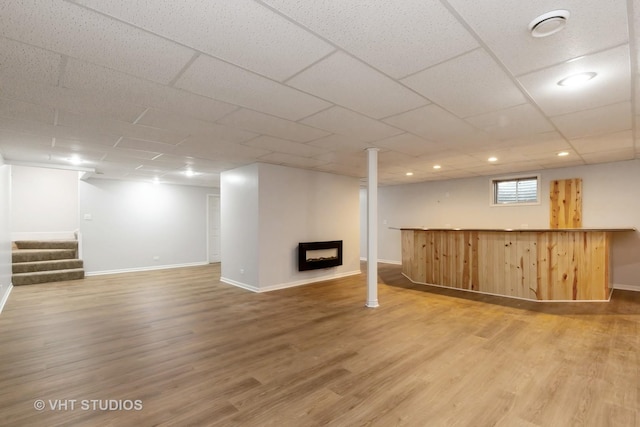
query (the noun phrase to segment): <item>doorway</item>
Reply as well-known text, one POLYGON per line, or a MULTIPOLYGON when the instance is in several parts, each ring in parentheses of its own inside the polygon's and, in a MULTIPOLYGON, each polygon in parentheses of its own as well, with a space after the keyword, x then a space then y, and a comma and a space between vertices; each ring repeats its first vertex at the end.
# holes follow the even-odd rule
POLYGON ((220 251, 221 244, 220 239, 221 233, 220 210, 220 196, 218 195, 209 194, 207 197, 207 258, 209 263, 216 263, 221 261, 221 249, 220 251))

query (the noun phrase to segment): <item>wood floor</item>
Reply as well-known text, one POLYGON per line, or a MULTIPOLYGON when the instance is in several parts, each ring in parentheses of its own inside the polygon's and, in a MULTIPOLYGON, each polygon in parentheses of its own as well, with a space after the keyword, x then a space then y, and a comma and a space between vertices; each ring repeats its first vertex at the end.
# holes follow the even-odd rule
POLYGON ((85 278, 80 281, 15 287, 0 318, 0 426, 207 426, 571 426, 640 426, 640 293, 616 291, 610 303, 540 304, 413 285, 400 275, 400 266, 380 264, 380 308, 365 309, 365 275, 257 295, 219 282, 219 265, 85 278), (99 410, 100 406, 123 405, 131 410, 99 410), (39 411, 34 408, 42 398, 45 408, 39 411), (130 406, 140 400, 140 411, 130 406), (56 406, 66 401, 66 409, 56 406))

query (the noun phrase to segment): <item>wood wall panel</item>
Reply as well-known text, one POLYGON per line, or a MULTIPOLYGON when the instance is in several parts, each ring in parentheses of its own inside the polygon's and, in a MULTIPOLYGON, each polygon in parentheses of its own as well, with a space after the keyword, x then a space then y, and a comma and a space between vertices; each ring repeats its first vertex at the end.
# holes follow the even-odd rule
POLYGON ((550 187, 550 228, 554 229, 573 228, 582 228, 582 181, 579 177, 574 179, 558 180, 551 181, 550 187))
POLYGON ((444 230, 402 230, 403 273, 415 282, 439 285, 447 287, 536 300, 606 300, 609 295, 609 255, 610 233, 603 231, 469 231, 444 230), (415 265, 403 265, 411 261, 415 265))

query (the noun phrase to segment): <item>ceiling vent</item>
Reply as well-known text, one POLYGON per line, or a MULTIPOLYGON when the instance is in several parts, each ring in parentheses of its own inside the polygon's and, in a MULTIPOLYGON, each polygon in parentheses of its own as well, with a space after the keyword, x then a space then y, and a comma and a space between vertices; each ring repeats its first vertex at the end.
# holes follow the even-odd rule
POLYGON ((537 38, 544 37, 551 35, 562 30, 565 26, 570 14, 569 10, 555 10, 541 15, 534 19, 529 25, 529 29, 532 36, 537 38))

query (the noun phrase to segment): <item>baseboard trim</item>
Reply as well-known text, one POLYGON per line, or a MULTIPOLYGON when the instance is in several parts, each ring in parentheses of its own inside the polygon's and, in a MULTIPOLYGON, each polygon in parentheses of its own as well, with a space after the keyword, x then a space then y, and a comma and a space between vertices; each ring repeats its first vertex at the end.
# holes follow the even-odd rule
POLYGON ((208 262, 204 261, 205 262, 201 262, 178 264, 157 266, 153 266, 133 268, 110 270, 87 272, 85 272, 85 276, 95 276, 113 274, 129 273, 138 272, 149 271, 178 268, 208 265, 208 262))
POLYGON ((317 277, 290 282, 268 286, 262 287, 258 287, 223 277, 219 278, 221 282, 228 284, 257 293, 261 293, 295 287, 319 282, 337 279, 355 275, 361 274, 361 270, 352 271, 317 277))
POLYGON ((351 271, 323 276, 315 277, 309 279, 305 279, 296 281, 273 285, 259 288, 261 289, 257 292, 266 292, 289 288, 325 281, 337 279, 355 275, 361 274, 360 269, 351 271))
POLYGON ((526 298, 518 297, 486 292, 484 292, 467 289, 456 288, 428 283, 415 281, 408 277, 405 273, 401 273, 402 275, 414 284, 423 285, 456 291, 472 293, 483 295, 487 295, 506 298, 532 302, 539 303, 565 303, 569 302, 592 303, 597 303, 610 302, 612 291, 610 291, 608 299, 596 300, 535 300, 526 298))
MULTIPOLYGON (((395 265, 402 265, 402 262, 400 261, 392 260, 378 259, 378 263, 390 264, 395 265)), ((366 257, 362 257, 361 256, 360 261, 364 262, 368 261, 366 257)))
POLYGON ((0 315, 5 305, 8 300, 10 294, 13 288, 13 284, 9 284, 7 291, 3 296, 1 300, 0 301, 0 315))
POLYGON ((256 287, 248 284, 230 279, 229 278, 221 277, 220 280, 221 282, 253 292, 258 293, 260 292, 259 288, 256 287))
POLYGON ((613 284, 612 288, 614 289, 630 291, 640 292, 640 287, 630 285, 622 284, 613 284))

